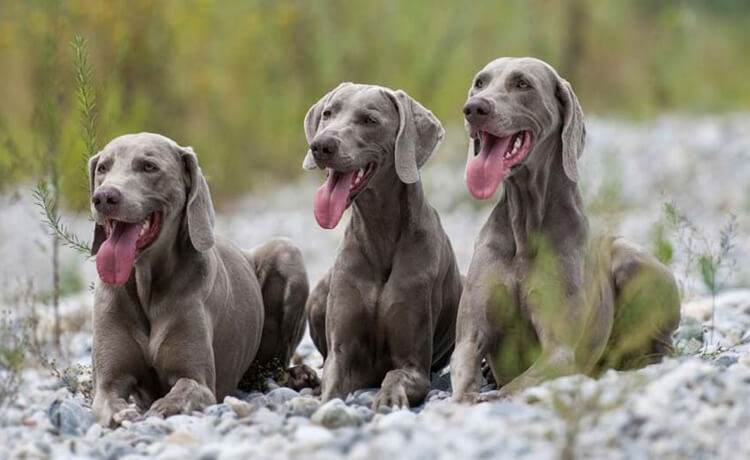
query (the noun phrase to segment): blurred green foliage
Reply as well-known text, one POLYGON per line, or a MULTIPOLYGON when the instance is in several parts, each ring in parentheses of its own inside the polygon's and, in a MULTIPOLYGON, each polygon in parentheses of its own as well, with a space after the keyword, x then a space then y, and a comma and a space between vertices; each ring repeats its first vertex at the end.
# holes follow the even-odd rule
POLYGON ((376 83, 404 89, 432 109, 445 124, 460 124, 462 104, 472 75, 488 61, 502 55, 535 55, 555 65, 574 85, 586 111, 647 118, 663 110, 722 111, 750 107, 750 60, 745 57, 750 45, 750 2, 743 0, 636 0, 632 1, 560 0, 475 0, 471 2, 440 0, 180 0, 108 2, 77 0, 0 0, 0 176, 0 186, 43 173, 45 167, 38 134, 41 84, 45 67, 40 64, 47 39, 57 40, 56 89, 60 112, 59 163, 63 196, 68 206, 83 207, 87 191, 79 160, 86 149, 79 135, 73 68, 74 52, 68 45, 77 33, 87 39, 98 110, 98 136, 100 143, 125 132, 150 131, 162 133, 196 148, 217 199, 230 199, 247 189, 294 177, 299 171, 305 147, 301 121, 308 107, 341 80, 376 83))

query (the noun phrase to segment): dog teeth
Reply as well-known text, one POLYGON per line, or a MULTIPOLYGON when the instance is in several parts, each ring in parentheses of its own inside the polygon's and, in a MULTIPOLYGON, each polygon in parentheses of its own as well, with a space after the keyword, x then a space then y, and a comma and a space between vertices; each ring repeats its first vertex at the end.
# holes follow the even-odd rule
POLYGON ((144 235, 150 228, 151 223, 150 218, 144 221, 142 225, 139 233, 139 237, 144 235))
POLYGON ((513 145, 512 150, 506 152, 504 156, 506 159, 510 158, 516 154, 517 154, 522 144, 522 139, 519 137, 517 137, 513 145))
POLYGON ((360 168, 357 173, 354 180, 355 185, 360 183, 365 173, 365 168, 360 168))

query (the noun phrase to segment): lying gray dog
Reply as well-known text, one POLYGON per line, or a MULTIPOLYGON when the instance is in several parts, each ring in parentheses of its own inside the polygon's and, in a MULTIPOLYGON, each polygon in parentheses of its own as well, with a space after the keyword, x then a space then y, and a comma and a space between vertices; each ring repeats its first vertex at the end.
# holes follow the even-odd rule
POLYGON ((405 93, 376 86, 343 83, 324 97, 310 109, 305 118, 305 132, 310 148, 304 162, 305 169, 324 168, 328 176, 314 197, 314 215, 322 228, 334 228, 348 206, 353 206, 352 216, 333 267, 315 288, 307 306, 312 338, 325 358, 322 393, 323 399, 343 398, 356 389, 382 385, 372 406, 406 406, 420 402, 430 387, 430 371, 446 366, 454 341, 456 311, 461 291, 461 281, 453 251, 436 212, 425 199, 418 170, 437 148, 444 134, 441 124, 430 112, 405 93))
POLYGON ((671 350, 671 334, 679 322, 680 308, 677 288, 669 269, 621 238, 591 238, 578 185, 577 161, 584 149, 585 131, 582 110, 570 85, 545 63, 533 58, 501 58, 490 63, 475 76, 463 111, 470 138, 466 175, 467 187, 477 200, 491 197, 502 181, 505 190, 478 237, 458 313, 456 350, 450 363, 455 400, 475 400, 480 361, 486 357, 500 391, 478 399, 489 399, 510 396, 545 379, 579 372, 593 375, 606 367, 631 368, 656 360, 671 350))
MULTIPOLYGON (((288 240, 275 239, 247 253, 214 235, 214 212, 209 190, 192 150, 160 135, 143 133, 117 137, 89 162, 95 235, 92 250, 101 282, 96 286, 93 327, 94 414, 103 425, 114 425, 140 415, 129 403, 131 398, 150 415, 168 415, 199 410, 222 399, 236 387, 245 373, 272 362, 286 366, 304 330, 304 308, 309 288, 301 254, 288 240)), ((309 367, 290 368, 291 377, 297 385, 315 384, 317 377, 309 367)))

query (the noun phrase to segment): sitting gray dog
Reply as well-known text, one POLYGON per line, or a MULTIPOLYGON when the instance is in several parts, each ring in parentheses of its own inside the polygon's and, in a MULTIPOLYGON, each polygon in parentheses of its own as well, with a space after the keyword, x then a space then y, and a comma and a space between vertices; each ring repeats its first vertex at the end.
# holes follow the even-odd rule
POLYGON ((582 110, 570 85, 545 63, 533 58, 502 58, 491 62, 475 76, 463 111, 470 140, 465 180, 472 195, 479 200, 491 197, 501 182, 505 185, 502 196, 478 236, 458 313, 456 349, 451 362, 451 377, 456 401, 498 398, 511 395, 547 379, 579 372, 593 375, 609 367, 620 369, 639 366, 657 360, 672 350, 671 334, 678 325, 680 314, 679 294, 673 277, 666 267, 622 238, 591 238, 578 184, 577 160, 583 152, 585 133, 582 110), (481 360, 486 357, 500 391, 479 397, 476 392, 481 360))
MULTIPOLYGON (((226 397, 244 377, 251 380, 258 369, 274 363, 285 368, 304 331, 304 306, 310 289, 300 251, 285 239, 275 239, 247 253, 214 235, 214 211, 208 187, 193 151, 161 135, 142 133, 117 137, 89 162, 95 235, 92 249, 101 281, 95 291, 92 349, 94 393, 93 412, 102 425, 114 425, 141 415, 130 403, 131 399, 149 414, 166 416, 200 409, 226 397)), ((312 369, 301 366, 288 370, 295 386, 316 385, 317 377, 312 369)))
POLYGON ((437 148, 443 136, 443 128, 434 115, 405 93, 377 86, 343 83, 325 96, 308 111, 303 125, 310 148, 304 161, 305 169, 324 168, 328 176, 314 198, 314 216, 322 228, 334 228, 348 206, 352 206, 352 216, 333 267, 319 283, 310 298, 308 312, 312 339, 325 358, 322 393, 322 399, 343 398, 356 389, 381 385, 372 406, 407 406, 422 401, 430 387, 430 371, 445 367, 453 347, 457 306, 461 291, 461 280, 451 245, 442 227, 437 213, 424 198, 419 169, 437 148))

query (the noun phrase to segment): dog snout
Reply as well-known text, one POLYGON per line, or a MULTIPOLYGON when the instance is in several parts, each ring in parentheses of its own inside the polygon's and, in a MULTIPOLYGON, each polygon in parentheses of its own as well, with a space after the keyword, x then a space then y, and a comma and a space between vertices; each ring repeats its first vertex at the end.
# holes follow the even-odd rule
POLYGON ((121 192, 117 188, 110 186, 102 186, 95 191, 92 197, 92 202, 96 210, 104 214, 113 214, 118 208, 122 198, 121 192))
POLYGON ((329 135, 318 136, 311 144, 310 148, 313 156, 316 160, 321 162, 329 160, 338 153, 339 143, 337 139, 329 135))
POLYGON ((483 121, 488 117, 491 112, 491 107, 490 103, 487 99, 475 97, 471 97, 463 107, 463 112, 467 121, 471 123, 475 123, 483 121))

